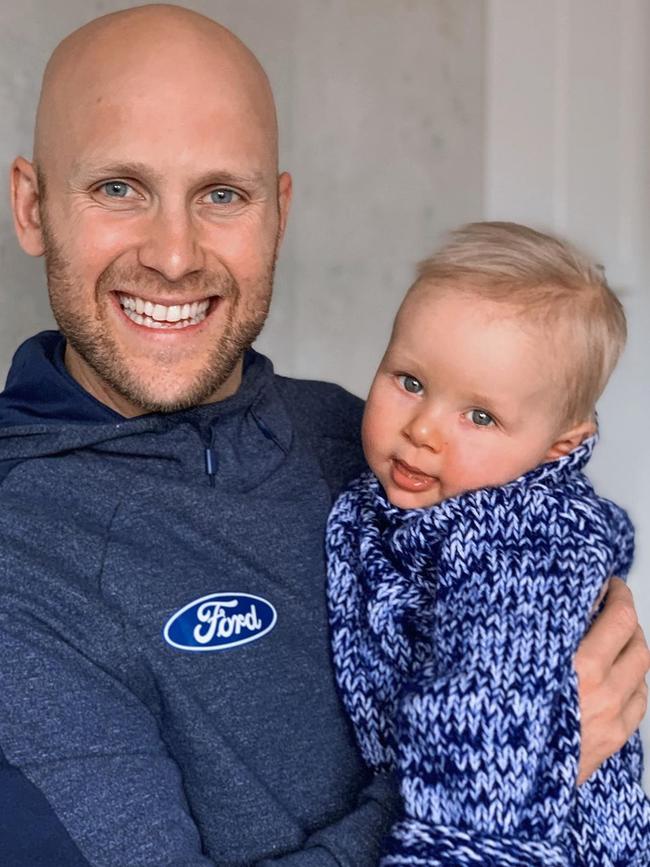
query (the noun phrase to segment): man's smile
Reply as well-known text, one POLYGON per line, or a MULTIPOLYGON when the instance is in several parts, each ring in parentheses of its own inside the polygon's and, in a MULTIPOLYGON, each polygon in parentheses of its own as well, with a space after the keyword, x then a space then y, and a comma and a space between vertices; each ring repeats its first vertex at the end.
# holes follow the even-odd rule
POLYGON ((201 323, 206 317, 211 306, 215 306, 218 299, 205 298, 198 301, 167 305, 157 302, 153 302, 134 295, 122 293, 116 293, 121 308, 126 317, 136 324, 153 329, 183 329, 201 323))

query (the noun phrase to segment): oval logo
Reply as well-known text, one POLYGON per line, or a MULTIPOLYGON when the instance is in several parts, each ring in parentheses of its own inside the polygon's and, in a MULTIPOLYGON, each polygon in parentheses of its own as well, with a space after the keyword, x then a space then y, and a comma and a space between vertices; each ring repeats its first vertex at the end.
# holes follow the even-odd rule
POLYGON ((215 593, 193 601, 171 616, 164 627, 163 635, 166 642, 177 649, 189 651, 212 651, 230 648, 257 640, 269 632, 275 626, 277 614, 273 606, 267 601, 259 597, 242 593, 215 593))

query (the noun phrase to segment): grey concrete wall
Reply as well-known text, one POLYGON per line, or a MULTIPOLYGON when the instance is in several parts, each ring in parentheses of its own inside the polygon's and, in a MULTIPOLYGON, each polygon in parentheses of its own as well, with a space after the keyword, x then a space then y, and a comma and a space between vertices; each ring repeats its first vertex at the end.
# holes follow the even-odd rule
MULTIPOLYGON (((441 230, 466 219, 480 217, 482 201, 482 117, 483 31, 482 0, 205 0, 181 4, 217 18, 236 32, 257 53, 272 79, 279 107, 282 166, 294 172, 295 201, 276 282, 276 296, 271 318, 259 344, 282 372, 337 381, 363 395, 386 340, 394 310, 410 280, 413 264, 431 250, 441 230)), ((15 153, 31 154, 32 123, 41 71, 52 48, 69 31, 102 13, 139 4, 99 0, 26 0, 20 3, 0 0, 0 196, 7 202, 7 169, 15 153)), ((0 212, 0 378, 4 375, 17 342, 37 330, 51 326, 41 264, 22 255, 14 239, 8 208, 0 212)))

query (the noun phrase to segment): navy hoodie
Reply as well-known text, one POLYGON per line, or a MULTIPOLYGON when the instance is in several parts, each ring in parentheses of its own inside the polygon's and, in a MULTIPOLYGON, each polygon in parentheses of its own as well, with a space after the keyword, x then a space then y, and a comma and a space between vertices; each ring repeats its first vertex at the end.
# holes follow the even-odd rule
POLYGON ((241 388, 229 399, 183 412, 125 419, 89 396, 67 373, 63 364, 64 341, 57 332, 44 332, 18 349, 0 405, 0 863, 6 867, 101 865, 107 867, 190 867, 276 864, 280 867, 372 867, 395 806, 395 790, 386 778, 370 779, 358 756, 334 684, 330 660, 324 587, 323 530, 334 493, 363 467, 358 435, 362 402, 335 386, 277 377, 268 359, 249 351, 241 388))

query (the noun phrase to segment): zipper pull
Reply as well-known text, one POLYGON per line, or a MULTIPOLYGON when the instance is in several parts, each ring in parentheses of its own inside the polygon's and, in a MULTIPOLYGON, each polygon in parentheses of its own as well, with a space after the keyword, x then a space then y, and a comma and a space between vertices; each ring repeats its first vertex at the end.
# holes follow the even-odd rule
POLYGON ((215 478, 218 468, 218 459, 216 450, 212 447, 205 447, 205 470, 210 479, 210 485, 214 487, 215 483, 215 478))

